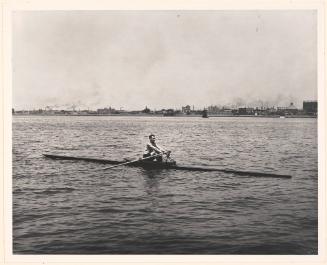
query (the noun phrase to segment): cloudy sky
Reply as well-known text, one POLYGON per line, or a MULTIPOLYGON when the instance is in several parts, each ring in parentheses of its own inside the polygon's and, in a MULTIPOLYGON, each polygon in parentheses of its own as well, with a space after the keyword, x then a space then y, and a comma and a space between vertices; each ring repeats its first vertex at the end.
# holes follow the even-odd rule
POLYGON ((302 100, 317 99, 317 40, 316 12, 308 10, 296 11, 282 11, 277 11, 16 11, 13 15, 13 108, 18 109, 44 108, 48 106, 60 106, 95 109, 109 106, 128 110, 141 109, 147 106, 152 109, 177 108, 188 104, 200 108, 211 105, 239 104, 237 105, 265 104, 281 106, 294 102, 298 107, 302 107, 302 100))

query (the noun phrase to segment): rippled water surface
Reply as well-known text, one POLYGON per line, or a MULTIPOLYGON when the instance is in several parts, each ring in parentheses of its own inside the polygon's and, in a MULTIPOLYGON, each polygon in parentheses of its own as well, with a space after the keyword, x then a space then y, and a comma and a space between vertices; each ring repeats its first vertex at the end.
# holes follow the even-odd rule
POLYGON ((71 117, 14 116, 13 122, 13 249, 15 254, 317 254, 317 175, 317 119, 230 118, 156 117, 71 117), (167 170, 145 170, 141 168, 121 167, 105 171, 106 165, 77 161, 66 161, 46 159, 41 155, 46 152, 69 155, 120 160, 124 158, 136 158, 142 154, 149 133, 155 133, 159 144, 173 151, 173 155, 179 165, 212 166, 238 170, 292 174, 293 179, 285 179, 245 176, 216 172, 194 172, 167 170))

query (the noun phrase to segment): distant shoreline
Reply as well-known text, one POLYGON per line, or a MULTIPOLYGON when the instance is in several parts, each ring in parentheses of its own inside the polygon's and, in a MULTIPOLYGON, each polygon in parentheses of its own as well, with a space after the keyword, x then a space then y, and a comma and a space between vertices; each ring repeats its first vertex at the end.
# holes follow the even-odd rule
MULTIPOLYGON (((164 117, 162 118, 173 117, 179 118, 182 117, 193 117, 202 118, 202 116, 200 115, 177 115, 165 116, 161 114, 14 114, 11 116, 42 116, 46 117, 53 116, 73 116, 71 117, 78 116, 100 116, 100 117, 104 116, 104 117, 108 116, 113 117, 120 117, 124 116, 129 117, 164 117)), ((309 115, 288 115, 284 116, 274 115, 242 115, 222 115, 214 114, 210 115, 209 113, 208 118, 233 117, 241 117, 262 118, 317 118, 317 116, 309 115)))

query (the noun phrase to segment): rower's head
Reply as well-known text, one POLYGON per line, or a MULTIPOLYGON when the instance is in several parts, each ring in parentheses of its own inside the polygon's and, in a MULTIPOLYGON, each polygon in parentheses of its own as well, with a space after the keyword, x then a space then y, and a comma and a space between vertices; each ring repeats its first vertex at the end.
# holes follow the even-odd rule
POLYGON ((150 134, 149 137, 150 142, 155 142, 155 135, 154 134, 150 134))

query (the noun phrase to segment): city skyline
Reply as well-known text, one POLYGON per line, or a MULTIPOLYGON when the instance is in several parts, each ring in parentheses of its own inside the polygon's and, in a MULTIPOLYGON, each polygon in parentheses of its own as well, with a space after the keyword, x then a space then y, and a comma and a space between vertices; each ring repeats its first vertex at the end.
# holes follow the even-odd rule
POLYGON ((161 110, 151 109, 146 106, 143 110, 132 111, 130 110, 117 110, 113 108, 102 108, 94 110, 89 109, 85 110, 76 109, 77 106, 73 106, 73 109, 53 109, 48 106, 44 109, 30 110, 16 110, 12 109, 12 115, 76 115, 81 116, 90 115, 94 116, 121 115, 142 115, 171 116, 200 115, 204 118, 208 118, 209 116, 241 116, 264 117, 307 117, 316 118, 318 113, 318 101, 303 101, 303 108, 298 108, 292 103, 286 107, 252 106, 254 107, 219 107, 216 105, 212 105, 202 109, 196 109, 192 106, 188 105, 184 106, 180 109, 162 108, 161 110))
POLYGON ((316 23, 317 15, 315 11, 301 10, 260 11, 15 11, 13 17, 13 108, 21 109, 38 108, 58 105, 63 106, 78 105, 82 108, 94 108, 98 106, 113 106, 118 109, 141 109, 146 106, 157 109, 163 106, 175 108, 191 103, 197 108, 218 104, 248 105, 262 101, 264 105, 286 106, 291 102, 300 107, 303 100, 317 100, 317 48, 316 23))
MULTIPOLYGON (((191 108, 199 110, 205 108, 212 107, 227 108, 250 107, 267 108, 282 107, 286 107, 291 105, 291 104, 300 109, 305 101, 319 101, 314 99, 301 99, 297 105, 293 102, 285 100, 279 101, 283 104, 272 104, 277 102, 268 101, 260 100, 260 99, 250 102, 243 99, 238 98, 236 102, 228 102, 224 104, 216 102, 215 104, 205 105, 201 106, 197 106, 189 102, 187 104, 179 106, 170 106, 172 105, 164 106, 160 106, 154 107, 148 104, 143 105, 145 106, 140 106, 140 108, 129 108, 125 106, 117 106, 114 104, 94 105, 90 107, 86 104, 80 101, 76 103, 73 102, 60 105, 56 104, 51 105, 51 104, 44 106, 31 106, 29 110, 36 109, 83 109, 85 110, 89 109, 110 108, 120 110, 137 111, 141 110, 145 108, 149 108, 154 110, 167 109, 181 109, 187 105, 191 106, 191 108)), ((13 105, 13 109, 22 110, 27 110, 27 108, 16 108, 15 109, 13 105)))
POLYGON ((290 107, 298 109, 302 109, 304 102, 317 102, 317 100, 302 100, 301 106, 298 106, 292 102, 289 102, 289 104, 283 105, 270 105, 266 102, 261 101, 259 100, 257 105, 253 103, 254 104, 224 104, 226 105, 218 104, 214 104, 208 105, 201 107, 196 107, 191 104, 187 104, 183 106, 173 107, 162 106, 157 108, 154 108, 148 105, 146 105, 139 109, 130 109, 121 107, 119 108, 111 105, 99 106, 95 106, 92 108, 87 107, 87 108, 80 107, 84 105, 69 104, 65 105, 58 105, 37 107, 33 107, 29 109, 18 109, 13 108, 13 110, 20 111, 45 110, 68 110, 75 111, 90 110, 94 111, 95 110, 108 109, 124 111, 142 111, 146 109, 153 111, 166 110, 170 109, 177 110, 181 110, 186 107, 189 107, 191 110, 198 111, 205 109, 213 108, 226 109, 230 108, 231 109, 245 108, 264 109, 270 109, 285 108, 290 107))

